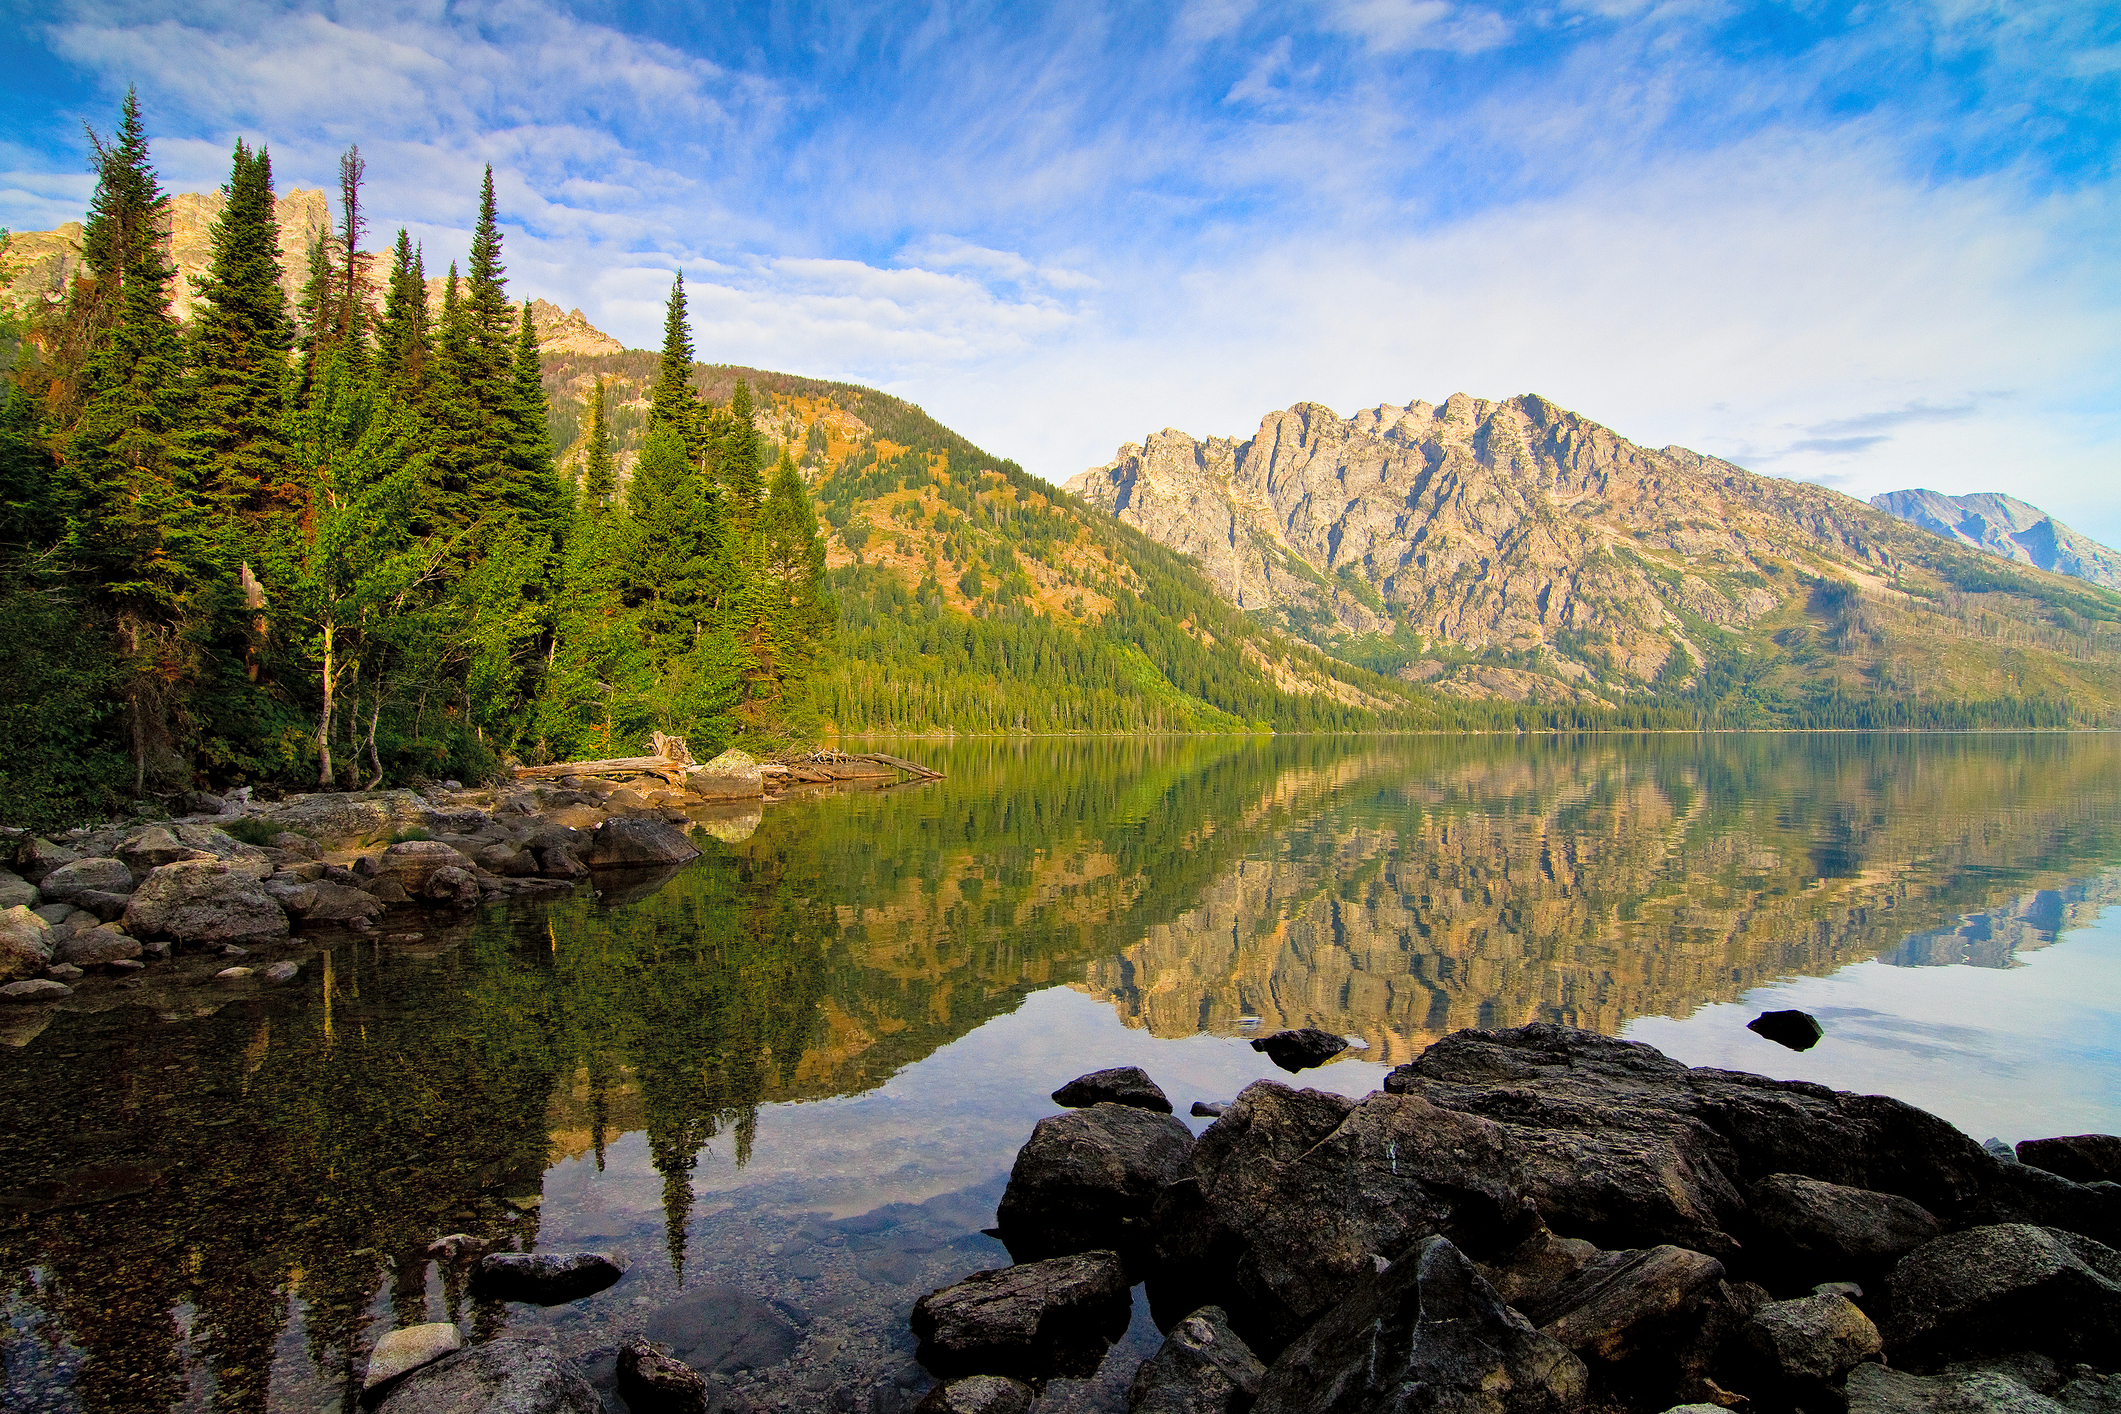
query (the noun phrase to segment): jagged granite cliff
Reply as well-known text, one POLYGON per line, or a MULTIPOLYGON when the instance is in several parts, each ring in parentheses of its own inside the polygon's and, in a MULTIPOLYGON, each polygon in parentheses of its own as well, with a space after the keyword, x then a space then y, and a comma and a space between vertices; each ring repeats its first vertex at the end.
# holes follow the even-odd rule
POLYGON ((1920 488, 1877 494, 1869 499, 1873 506, 1941 537, 2048 571, 2070 575, 2110 589, 2121 589, 2121 554, 2078 533, 2039 508, 1999 492, 1952 496, 1920 488))
MULTIPOLYGON (((1066 483, 1089 503, 1196 559, 1226 598, 1351 660, 1459 695, 1578 702, 1639 700, 1691 687, 1705 667, 1720 664, 1777 691, 2026 692, 2001 661, 1996 612, 2039 633, 2055 625, 2040 609, 1984 595, 1985 620, 1956 589, 1966 556, 1877 509, 1821 486, 1766 477, 1680 447, 1645 448, 1536 394, 1494 402, 1459 393, 1439 404, 1382 405, 1345 418, 1314 402, 1267 415, 1252 438, 1196 438, 1168 428, 1066 483)), ((2052 687, 2081 700, 2108 695, 2120 645, 2102 636, 2065 650, 2105 687, 2085 693, 2079 667, 2059 668, 2052 687)))

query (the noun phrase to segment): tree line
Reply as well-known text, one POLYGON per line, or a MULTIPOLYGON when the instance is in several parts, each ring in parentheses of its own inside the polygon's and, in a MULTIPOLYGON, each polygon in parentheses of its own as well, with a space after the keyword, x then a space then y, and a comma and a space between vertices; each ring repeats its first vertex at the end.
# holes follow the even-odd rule
POLYGON ((698 755, 737 742, 770 747, 807 734, 817 721, 810 685, 835 620, 815 516, 793 462, 765 465, 745 386, 720 406, 696 396, 682 276, 675 281, 646 440, 622 490, 598 385, 578 483, 557 470, 530 306, 510 302, 490 167, 465 268, 450 263, 439 310, 431 313, 424 253, 401 229, 387 258, 362 252, 364 164, 356 147, 342 159, 337 222, 314 239, 297 300, 283 292, 270 152, 237 142, 194 318, 174 318, 167 209, 136 98, 128 94, 114 135, 91 135, 97 179, 77 269, 59 303, 18 316, 0 347, 0 623, 11 666, 0 685, 0 816, 17 825, 46 825, 154 794, 250 781, 359 788, 422 777, 484 778, 507 756, 528 762, 635 753, 651 729, 686 737, 698 755))

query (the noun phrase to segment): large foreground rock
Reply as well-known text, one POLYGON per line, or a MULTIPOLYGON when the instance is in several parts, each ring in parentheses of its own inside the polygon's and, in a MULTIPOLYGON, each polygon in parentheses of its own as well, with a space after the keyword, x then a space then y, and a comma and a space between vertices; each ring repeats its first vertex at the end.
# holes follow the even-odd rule
POLYGON ((1851 1095, 1811 1084, 1683 1065, 1648 1047, 1546 1022, 1512 1030, 1457 1032, 1387 1076, 1387 1091, 1420 1096, 1440 1108, 1491 1119, 1507 1131, 1509 1148, 1524 1166, 1530 1193, 1554 1231, 1614 1248, 1665 1242, 1718 1257, 1748 1276, 1738 1233, 1745 1227, 1745 1186, 1781 1173, 1906 1197, 1947 1223, 2038 1218, 2096 1236, 2121 1226, 2121 1195, 2076 1185, 2021 1165, 1999 1165, 1976 1142, 1935 1116, 1888 1097, 1851 1095))
POLYGON ((476 1295, 549 1306, 574 1301, 608 1288, 622 1278, 625 1268, 602 1253, 494 1253, 482 1258, 472 1277, 472 1291, 476 1295))
POLYGON ((51 959, 53 946, 51 926, 28 906, 18 904, 0 911, 0 983, 39 975, 51 959))
POLYGON ((2121 1254, 2081 1235, 2023 1224, 1983 1226, 1943 1237, 1916 1250, 1895 1267, 1886 1285, 1890 1313, 1882 1332, 1894 1363, 1920 1368, 1946 1359, 2023 1350, 2038 1351, 2059 1360, 2110 1361, 2121 1345, 2121 1254))
POLYGON ((1821 1182, 1793 1174, 1774 1174, 1750 1187, 1748 1244, 1758 1278, 1776 1291, 1801 1292, 1827 1281, 1853 1281, 1866 1287, 1879 1282, 1899 1259, 1945 1232, 1942 1223, 1922 1206, 1901 1196, 1821 1182))
POLYGON ((1085 1108, 1101 1103, 1126 1105, 1167 1114, 1172 1113, 1173 1108, 1167 1096, 1140 1067, 1127 1066, 1095 1071, 1078 1077, 1051 1093, 1052 1102, 1070 1108, 1085 1108))
POLYGON ((262 812, 262 818, 281 829, 306 835, 326 845, 348 845, 386 839, 401 830, 424 826, 431 805, 416 793, 403 789, 373 792, 321 793, 291 797, 262 812))
POLYGON ((1200 1139, 1191 1160, 1192 1179, 1160 1195, 1151 1297, 1159 1318, 1175 1317, 1204 1304, 1223 1304, 1237 1329, 1254 1347, 1272 1353, 1376 1270, 1377 1259, 1395 1260, 1424 1238, 1447 1231, 1481 1253, 1520 1240, 1538 1221, 1523 1201, 1524 1175, 1499 1124, 1435 1107, 1418 1098, 1375 1094, 1358 1103, 1338 1095, 1261 1080, 1248 1087, 1200 1139))
POLYGON ((1153 1206, 1163 1188, 1183 1175, 1195 1139, 1185 1124, 1173 1116, 1127 1105, 1103 1103, 1041 1120, 1017 1156, 997 1215, 997 1230, 1013 1257, 1021 1262, 1099 1249, 1112 1249, 1127 1255, 1147 1252, 1153 1206))
POLYGON ((709 1403, 708 1383, 697 1371, 645 1340, 636 1338, 621 1345, 616 1362, 616 1385, 631 1414, 707 1414, 709 1403))
POLYGON ((1245 1414, 1256 1400, 1266 1371, 1262 1363, 1230 1326, 1225 1311, 1209 1305, 1175 1324, 1158 1353, 1138 1366, 1129 1394, 1129 1414, 1245 1414))
POLYGON ((1095 1372, 1109 1344, 1126 1330, 1131 1304, 1124 1264, 1114 1251, 1083 1253, 981 1272, 920 1298, 910 1320, 919 1343, 918 1359, 943 1380, 974 1374, 996 1374, 1036 1381, 1059 1375, 1083 1378, 1095 1372))
POLYGON ((165 938, 199 944, 255 943, 285 937, 289 930, 287 914, 246 869, 216 860, 193 860, 166 865, 152 871, 134 892, 124 915, 124 930, 137 937, 165 938))
POLYGON ((603 1403, 581 1372, 546 1345, 520 1338, 501 1338, 449 1355, 406 1376, 375 1406, 378 1414, 604 1414, 603 1403))
POLYGON ((604 821, 597 829, 581 858, 582 862, 593 869, 667 866, 681 864, 698 857, 700 852, 679 829, 658 820, 639 818, 617 818, 604 821))
POLYGON ((2021 1141, 2014 1149, 2019 1161, 2078 1183, 2121 1180, 2121 1137, 2102 1133, 2021 1141))
POLYGON ((56 869, 42 880, 39 886, 44 902, 72 902, 86 891, 127 894, 134 890, 135 883, 132 871, 121 861, 114 858, 93 857, 80 859, 56 869))
POLYGON ((1441 1414, 1571 1414, 1583 1404, 1589 1383, 1587 1369, 1576 1356, 1503 1304, 1449 1239, 1433 1236, 1331 1311, 1290 1346, 1267 1371, 1254 1414, 1395 1414, 1416 1409, 1441 1414))

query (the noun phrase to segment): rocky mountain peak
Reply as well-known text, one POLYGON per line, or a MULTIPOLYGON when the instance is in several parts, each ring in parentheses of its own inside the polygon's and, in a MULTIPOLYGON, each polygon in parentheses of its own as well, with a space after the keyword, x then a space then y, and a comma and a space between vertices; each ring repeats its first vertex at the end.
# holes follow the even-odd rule
POLYGON ((1869 504, 1943 538, 2045 570, 2070 575, 2110 589, 2121 589, 2121 554, 2075 531, 2036 506, 2001 493, 1977 493, 1955 496, 1924 489, 1909 489, 1873 495, 1869 504))

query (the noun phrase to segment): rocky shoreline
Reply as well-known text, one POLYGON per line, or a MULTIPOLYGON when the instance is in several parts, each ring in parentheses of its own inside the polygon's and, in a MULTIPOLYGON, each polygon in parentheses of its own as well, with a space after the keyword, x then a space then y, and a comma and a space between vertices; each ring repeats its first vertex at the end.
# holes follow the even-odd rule
POLYGON ((451 782, 414 790, 306 794, 270 801, 192 793, 180 800, 181 815, 0 842, 0 1041, 21 1045, 41 1028, 36 1017, 77 995, 144 986, 154 969, 175 963, 189 980, 255 985, 281 984, 299 975, 301 960, 282 955, 306 936, 346 932, 417 939, 423 911, 456 916, 485 902, 565 891, 593 881, 600 892, 646 892, 700 852, 687 833, 695 829, 733 839, 747 837, 787 776, 731 751, 673 783, 624 785, 586 776, 467 789, 451 782))
POLYGON ((920 1406, 924 1414, 1012 1414, 1033 1408, 1044 1381, 1094 1368, 1127 1319, 1137 1282, 1166 1341, 1133 1381, 1132 1414, 1361 1414, 1421 1410, 1515 1414, 1742 1410, 1877 1414, 1993 1409, 2035 1414, 2121 1411, 2121 1138, 2087 1135, 1984 1148, 1936 1117, 1891 1099, 1678 1064, 1648 1046, 1542 1024, 1444 1037, 1362 1100, 1263 1080, 1247 1087, 1197 1140, 1140 1072, 1097 1072, 1055 1094, 1070 1110, 1042 1121, 1016 1159, 996 1230, 1017 1263, 928 1294, 911 1316, 923 1363, 943 1380, 920 1406))

